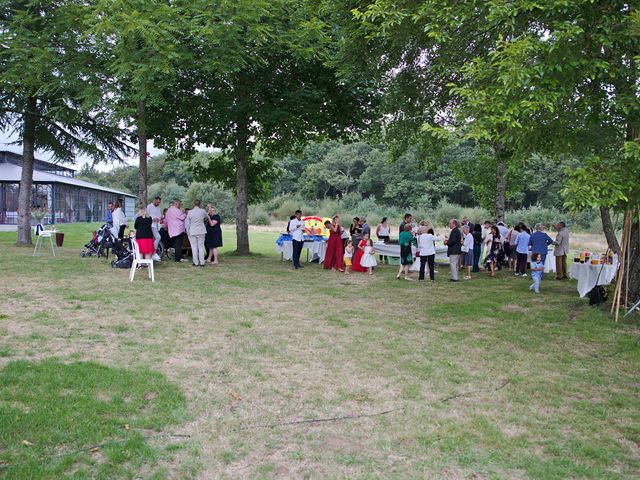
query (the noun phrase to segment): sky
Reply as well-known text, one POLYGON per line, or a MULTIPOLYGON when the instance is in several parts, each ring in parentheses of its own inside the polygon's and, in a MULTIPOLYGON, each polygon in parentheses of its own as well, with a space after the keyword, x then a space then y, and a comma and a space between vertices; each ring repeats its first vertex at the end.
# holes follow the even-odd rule
MULTIPOLYGON (((22 145, 11 145, 9 144, 16 140, 16 137, 10 135, 6 132, 0 131, 0 150, 6 150, 20 154, 22 154, 22 145)), ((66 166, 79 170, 83 164, 92 162, 88 157, 78 157, 75 165, 66 164, 66 166)), ((152 140, 148 142, 148 152, 153 156, 163 153, 164 150, 154 148, 152 140)), ((36 151, 36 158, 41 160, 52 161, 51 155, 48 152, 36 151)), ((116 164, 99 164, 95 167, 100 171, 110 171, 116 164)), ((138 157, 132 157, 125 160, 128 165, 137 166, 138 164, 138 157)))

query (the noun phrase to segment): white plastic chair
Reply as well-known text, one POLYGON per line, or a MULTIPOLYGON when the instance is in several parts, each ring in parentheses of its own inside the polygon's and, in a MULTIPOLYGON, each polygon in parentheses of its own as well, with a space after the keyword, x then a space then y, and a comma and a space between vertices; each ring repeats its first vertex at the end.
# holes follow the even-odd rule
POLYGON ((154 269, 154 261, 151 259, 144 259, 141 254, 139 248, 138 244, 135 238, 132 238, 131 241, 134 251, 134 258, 130 272, 129 277, 130 282, 133 282, 138 265, 148 265, 148 275, 152 282, 155 282, 154 269))
POLYGON ((57 232, 53 229, 49 230, 43 229, 39 231, 34 249, 33 256, 39 256, 42 250, 42 246, 45 240, 44 239, 48 238, 50 242, 51 247, 53 256, 57 256, 57 246, 54 242, 54 237, 57 232))

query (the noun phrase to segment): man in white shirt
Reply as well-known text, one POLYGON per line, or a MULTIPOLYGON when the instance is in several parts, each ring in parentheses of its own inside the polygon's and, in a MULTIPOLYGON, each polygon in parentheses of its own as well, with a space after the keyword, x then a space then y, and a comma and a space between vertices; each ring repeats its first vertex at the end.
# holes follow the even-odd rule
MULTIPOLYGON (((159 233, 159 225, 162 215, 160 206, 161 198, 157 196, 146 208, 148 213, 152 219, 152 231, 154 238, 154 248, 157 250, 161 237, 159 233)), ((161 261, 160 257, 154 252, 152 258, 156 261, 161 261)))
POLYGON ((292 253, 293 268, 296 269, 302 268, 300 261, 301 252, 304 244, 304 223, 301 219, 302 211, 297 209, 295 213, 295 218, 292 219, 289 224, 289 232, 292 238, 293 255, 292 253))

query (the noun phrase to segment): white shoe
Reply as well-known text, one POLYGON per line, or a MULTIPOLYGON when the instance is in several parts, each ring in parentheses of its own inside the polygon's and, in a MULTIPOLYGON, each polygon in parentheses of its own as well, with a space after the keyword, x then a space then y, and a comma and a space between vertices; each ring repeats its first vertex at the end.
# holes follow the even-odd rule
POLYGON ((152 260, 159 262, 161 261, 161 259, 157 253, 154 253, 152 256, 152 260))
POLYGON ((527 277, 527 274, 525 273, 520 276, 524 277, 527 277))

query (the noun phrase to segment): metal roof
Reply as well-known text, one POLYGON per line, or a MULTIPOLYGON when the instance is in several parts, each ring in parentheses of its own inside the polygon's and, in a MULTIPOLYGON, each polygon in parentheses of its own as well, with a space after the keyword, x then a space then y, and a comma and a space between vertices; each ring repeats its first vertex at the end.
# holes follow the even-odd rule
MULTIPOLYGON (((43 171, 33 170, 33 183, 58 183, 95 190, 112 193, 134 198, 134 195, 117 190, 101 186, 100 185, 70 177, 48 173, 43 171)), ((19 183, 21 179, 22 167, 9 163, 0 163, 0 182, 19 183)))

